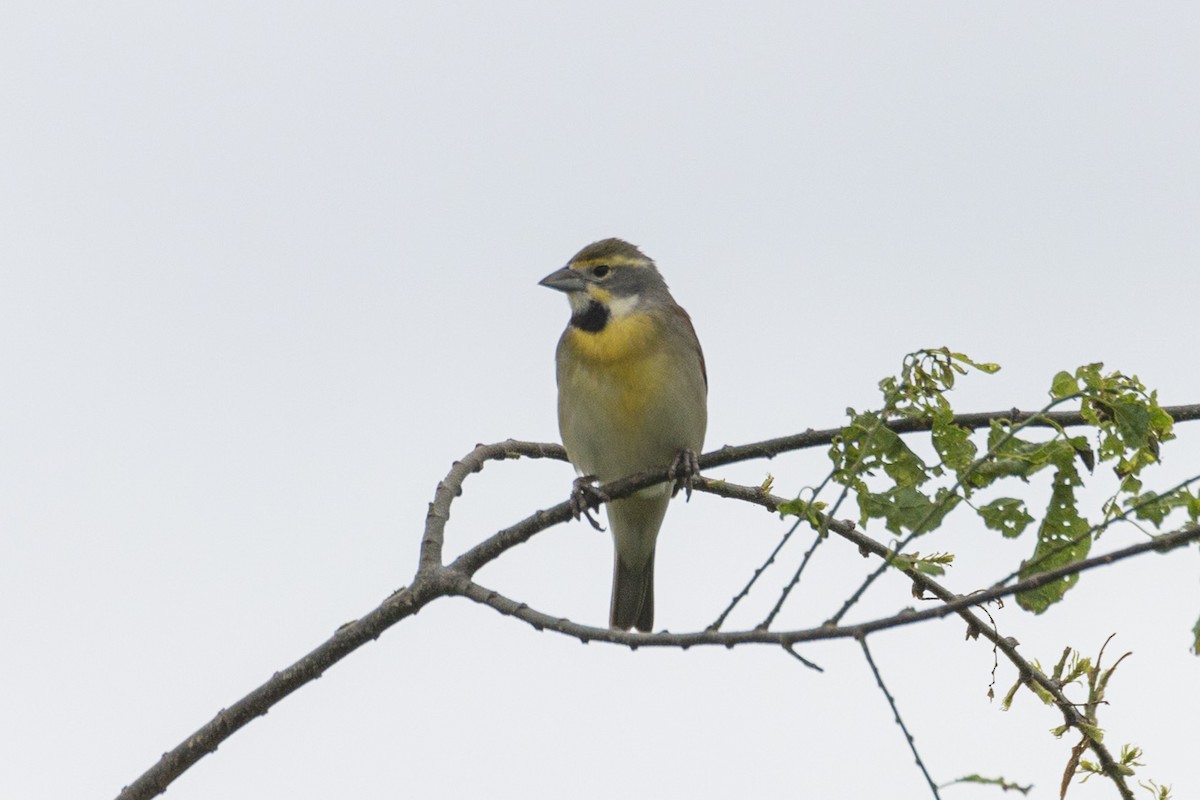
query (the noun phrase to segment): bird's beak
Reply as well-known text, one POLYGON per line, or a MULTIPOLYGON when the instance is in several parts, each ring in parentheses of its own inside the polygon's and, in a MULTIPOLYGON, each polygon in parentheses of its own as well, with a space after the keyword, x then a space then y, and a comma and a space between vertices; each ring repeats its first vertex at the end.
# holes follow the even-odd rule
POLYGON ((568 267, 564 267, 539 280, 539 285, 565 292, 582 291, 586 289, 587 284, 583 277, 568 267))

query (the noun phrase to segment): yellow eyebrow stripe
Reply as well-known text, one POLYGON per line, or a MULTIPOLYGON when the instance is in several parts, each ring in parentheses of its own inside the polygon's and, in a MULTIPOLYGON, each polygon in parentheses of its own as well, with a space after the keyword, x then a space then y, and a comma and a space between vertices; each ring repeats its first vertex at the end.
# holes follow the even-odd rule
POLYGON ((608 256, 592 258, 572 262, 571 267, 577 270, 581 270, 602 264, 612 266, 622 266, 643 267, 647 265, 647 261, 643 258, 639 258, 621 254, 613 254, 608 256))

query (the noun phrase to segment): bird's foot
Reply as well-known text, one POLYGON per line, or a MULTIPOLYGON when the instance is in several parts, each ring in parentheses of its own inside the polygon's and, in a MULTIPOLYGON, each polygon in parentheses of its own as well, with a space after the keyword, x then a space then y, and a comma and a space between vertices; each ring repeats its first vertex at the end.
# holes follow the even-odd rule
POLYGON ((671 495, 675 496, 682 488, 685 492, 686 497, 689 501, 693 490, 694 478, 699 474, 700 468, 697 454, 693 450, 685 448, 679 451, 669 470, 668 478, 676 482, 671 495))
POLYGON ((591 514, 592 510, 598 510, 601 504, 609 501, 609 497, 593 484, 597 480, 596 476, 584 476, 574 480, 569 502, 572 515, 576 519, 585 518, 594 529, 601 531, 605 530, 591 514))

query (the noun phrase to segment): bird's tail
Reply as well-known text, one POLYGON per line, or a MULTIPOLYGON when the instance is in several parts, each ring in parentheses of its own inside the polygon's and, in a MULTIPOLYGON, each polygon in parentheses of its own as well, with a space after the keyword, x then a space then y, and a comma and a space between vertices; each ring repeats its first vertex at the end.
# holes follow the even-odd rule
POLYGON ((631 567, 617 554, 614 560, 614 573, 610 614, 610 628, 625 630, 635 628, 640 631, 649 632, 653 629, 654 606, 654 555, 652 551, 649 558, 644 564, 637 567, 631 567))
POLYGON ((656 496, 627 498, 609 503, 608 514, 615 545, 613 586, 610 610, 610 627, 621 630, 633 628, 647 632, 652 631, 654 615, 654 563, 655 545, 670 496, 661 491, 656 496))

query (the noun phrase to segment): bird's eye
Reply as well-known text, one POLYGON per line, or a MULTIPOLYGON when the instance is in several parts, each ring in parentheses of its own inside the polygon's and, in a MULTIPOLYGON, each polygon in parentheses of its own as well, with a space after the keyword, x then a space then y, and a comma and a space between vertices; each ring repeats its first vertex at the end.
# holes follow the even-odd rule
POLYGON ((603 278, 610 273, 610 266, 602 264, 592 267, 590 271, 593 277, 598 278, 603 278))

